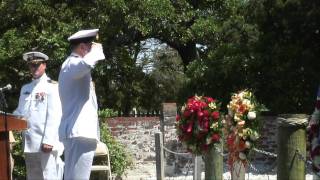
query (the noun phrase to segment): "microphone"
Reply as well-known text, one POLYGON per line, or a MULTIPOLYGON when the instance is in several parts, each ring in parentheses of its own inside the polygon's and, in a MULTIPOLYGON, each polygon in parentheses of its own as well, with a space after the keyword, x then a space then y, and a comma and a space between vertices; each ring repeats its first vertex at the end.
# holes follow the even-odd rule
POLYGON ((0 87, 0 91, 11 90, 12 87, 11 84, 7 84, 7 85, 1 88, 0 87))

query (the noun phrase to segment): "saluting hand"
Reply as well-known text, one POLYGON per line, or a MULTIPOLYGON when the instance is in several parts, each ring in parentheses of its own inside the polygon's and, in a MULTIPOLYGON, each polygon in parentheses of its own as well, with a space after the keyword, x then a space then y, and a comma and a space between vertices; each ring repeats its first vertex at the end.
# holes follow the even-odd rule
POLYGON ((43 152, 48 153, 52 151, 53 146, 46 144, 42 144, 42 148, 41 146, 43 152))

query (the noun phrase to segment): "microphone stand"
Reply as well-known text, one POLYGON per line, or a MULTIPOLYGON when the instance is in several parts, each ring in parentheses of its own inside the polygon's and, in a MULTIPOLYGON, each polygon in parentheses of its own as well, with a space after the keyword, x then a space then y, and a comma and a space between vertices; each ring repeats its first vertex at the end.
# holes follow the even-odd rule
POLYGON ((6 101, 5 96, 2 90, 0 90, 0 107, 3 112, 4 113, 0 113, 4 116, 5 126, 4 137, 6 140, 7 144, 6 153, 8 165, 7 168, 7 172, 9 179, 10 180, 11 178, 11 164, 10 151, 9 134, 8 128, 7 115, 7 110, 8 106, 6 101))

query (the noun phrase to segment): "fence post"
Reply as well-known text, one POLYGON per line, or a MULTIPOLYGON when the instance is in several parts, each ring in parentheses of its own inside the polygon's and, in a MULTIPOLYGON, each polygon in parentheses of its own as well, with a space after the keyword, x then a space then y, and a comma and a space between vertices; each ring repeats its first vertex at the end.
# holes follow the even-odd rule
POLYGON ((164 158, 163 145, 163 141, 162 134, 161 132, 157 132, 156 134, 155 132, 155 138, 156 162, 156 168, 157 180, 164 180, 164 158))
POLYGON ((305 180, 305 176, 306 172, 305 167, 305 162, 299 159, 299 155, 297 154, 296 150, 298 150, 300 154, 306 157, 306 132, 305 128, 307 124, 308 115, 304 114, 283 114, 278 117, 278 151, 277 149, 278 156, 277 163, 278 161, 277 172, 277 180, 294 180, 298 179, 301 180, 305 180))
POLYGON ((201 180, 201 174, 202 170, 201 166, 202 162, 202 156, 198 155, 194 155, 193 158, 194 169, 193 170, 193 180, 201 180))
POLYGON ((223 178, 223 155, 222 157, 223 149, 223 144, 221 141, 218 145, 217 143, 217 148, 219 148, 220 149, 216 149, 216 147, 212 148, 210 151, 209 150, 205 156, 205 161, 204 159, 205 165, 205 180, 222 180, 223 178))

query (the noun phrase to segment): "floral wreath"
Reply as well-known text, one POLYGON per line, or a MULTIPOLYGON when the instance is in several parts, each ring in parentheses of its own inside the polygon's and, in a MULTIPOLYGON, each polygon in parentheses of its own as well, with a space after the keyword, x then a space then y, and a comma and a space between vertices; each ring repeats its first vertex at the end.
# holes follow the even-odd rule
POLYGON ((319 137, 320 133, 319 134, 320 122, 319 124, 320 118, 320 87, 319 87, 317 95, 317 99, 314 112, 313 113, 311 116, 307 129, 308 139, 307 143, 307 147, 309 152, 309 156, 312 162, 314 172, 315 171, 318 175, 320 172, 320 141, 319 137))
POLYGON ((195 96, 188 99, 186 104, 181 108, 181 112, 177 114, 176 121, 176 128, 178 137, 181 142, 186 146, 188 151, 195 154, 202 154, 206 153, 209 149, 213 148, 215 143, 221 142, 222 131, 223 129, 222 119, 220 115, 220 104, 214 99, 210 97, 195 96))
POLYGON ((226 126, 227 144, 227 148, 229 152, 228 160, 228 164, 231 170, 232 170, 235 162, 240 162, 246 167, 251 150, 255 147, 260 136, 259 132, 260 128, 258 118, 260 111, 262 106, 257 102, 255 97, 249 90, 244 90, 239 92, 232 95, 230 103, 227 106, 228 110, 228 114, 226 117, 226 126))

